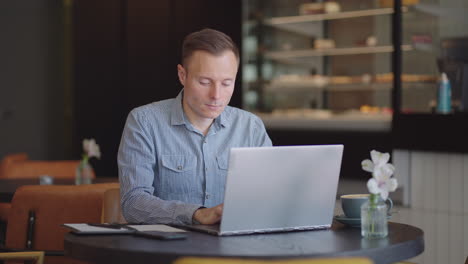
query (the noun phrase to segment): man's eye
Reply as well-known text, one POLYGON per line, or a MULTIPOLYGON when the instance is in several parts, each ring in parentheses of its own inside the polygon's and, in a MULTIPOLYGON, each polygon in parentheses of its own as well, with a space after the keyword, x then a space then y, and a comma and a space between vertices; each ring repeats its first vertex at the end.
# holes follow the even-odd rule
POLYGON ((207 81, 200 81, 199 83, 202 85, 209 85, 209 82, 207 81))
POLYGON ((225 86, 229 86, 233 83, 231 82, 223 82, 222 85, 225 86))

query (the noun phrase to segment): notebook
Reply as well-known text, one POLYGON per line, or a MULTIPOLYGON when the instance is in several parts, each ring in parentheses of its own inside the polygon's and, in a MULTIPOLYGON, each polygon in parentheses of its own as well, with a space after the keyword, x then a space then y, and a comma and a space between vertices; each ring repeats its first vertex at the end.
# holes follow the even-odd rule
POLYGON ((314 145, 306 146, 257 147, 249 148, 231 148, 224 200, 223 216, 219 225, 191 225, 187 227, 193 230, 205 232, 220 236, 260 233, 323 229, 330 228, 332 223, 343 150, 343 145, 314 145))

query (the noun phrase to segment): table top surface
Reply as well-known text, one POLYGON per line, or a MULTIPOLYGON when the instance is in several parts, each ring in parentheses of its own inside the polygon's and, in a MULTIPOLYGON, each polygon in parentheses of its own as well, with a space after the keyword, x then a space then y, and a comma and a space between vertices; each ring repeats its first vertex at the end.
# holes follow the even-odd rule
MULTIPOLYGON (((0 202, 10 202, 13 198, 15 191, 20 187, 26 185, 39 185, 40 181, 38 177, 36 178, 9 179, 0 179, 0 202)), ((93 183, 105 183, 118 182, 118 177, 98 177, 92 180, 93 183)), ((69 178, 62 179, 56 178, 53 183, 55 185, 75 185, 75 179, 69 178)))
POLYGON ((271 259, 352 256, 364 256, 372 259, 377 264, 391 263, 411 258, 418 255, 424 251, 424 244, 423 233, 421 229, 408 225, 389 222, 389 236, 385 238, 370 240, 361 237, 360 229, 348 227, 338 223, 334 222, 331 229, 325 230, 234 236, 219 237, 197 232, 188 232, 188 239, 182 240, 164 241, 128 235, 77 235, 70 233, 65 236, 65 251, 67 256, 96 263, 170 263, 179 257, 186 256, 224 257, 239 258, 271 259))

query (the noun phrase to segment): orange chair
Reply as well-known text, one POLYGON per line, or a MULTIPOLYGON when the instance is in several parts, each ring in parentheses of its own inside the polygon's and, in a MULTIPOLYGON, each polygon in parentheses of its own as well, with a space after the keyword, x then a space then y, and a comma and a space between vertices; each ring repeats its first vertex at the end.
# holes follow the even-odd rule
MULTIPOLYGON (((11 178, 19 179, 17 178, 36 178, 42 175, 47 175, 51 176, 55 178, 75 178, 75 171, 80 161, 45 161, 27 160, 22 161, 18 161, 12 162, 4 166, 3 170, 0 177, 6 179, 11 178)), ((94 173, 93 176, 94 179, 94 173)))
MULTIPOLYGON (((15 178, 15 179, 22 178, 37 178, 42 175, 48 175, 57 178, 75 178, 75 171, 80 161, 76 160, 70 161, 66 160, 54 161, 45 161, 29 160, 27 153, 18 153, 16 154, 7 155, 0 163, 0 178, 4 179, 15 178)), ((8 215, 11 207, 10 203, 0 203, 0 221, 7 222, 8 215)), ((93 171, 92 177, 94 180, 95 176, 93 171)))
POLYGON ((106 183, 104 184, 78 185, 50 185, 22 186, 16 191, 13 199, 8 221, 5 245, 7 249, 18 250, 27 250, 46 251, 45 263, 83 263, 83 262, 68 258, 63 255, 64 246, 63 243, 65 234, 70 231, 60 225, 66 223, 81 223, 92 222, 99 223, 101 220, 103 199, 105 190, 119 188, 119 183, 106 183), (34 216, 34 221, 30 222, 30 217, 32 211, 34 216))
MULTIPOLYGON (((10 154, 5 156, 0 162, 0 178, 3 178, 3 174, 4 175, 7 168, 11 163, 20 161, 24 161, 28 159, 28 155, 25 153, 13 153, 15 154, 10 154)), ((9 212, 11 208, 11 204, 9 203, 0 203, 0 225, 6 224, 9 212)))
POLYGON ((0 178, 4 178, 4 176, 2 176, 6 173, 4 172, 9 165, 14 162, 28 160, 28 155, 25 153, 13 153, 15 154, 10 154, 3 157, 3 158, 0 162, 0 178))
POLYGON ((127 223, 125 219, 122 214, 121 206, 120 201, 120 188, 112 188, 114 189, 109 189, 104 192, 101 221, 103 223, 119 223, 123 224, 127 223))

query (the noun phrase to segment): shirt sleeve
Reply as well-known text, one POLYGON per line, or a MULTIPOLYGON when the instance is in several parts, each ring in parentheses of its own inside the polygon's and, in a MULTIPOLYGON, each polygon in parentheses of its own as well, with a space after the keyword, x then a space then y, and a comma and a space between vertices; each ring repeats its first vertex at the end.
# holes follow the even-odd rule
POLYGON ((133 110, 128 116, 121 140, 118 155, 118 161, 119 177, 121 192, 121 202, 123 215, 129 223, 162 224, 191 224, 193 214, 201 205, 189 204, 178 201, 169 201, 163 200, 153 195, 154 191, 153 183, 157 170, 157 155, 154 141, 151 133, 155 130, 150 129, 150 125, 146 120, 143 114, 133 110))
POLYGON ((255 131, 253 131, 254 139, 254 146, 263 147, 270 147, 272 146, 272 142, 268 135, 265 127, 262 121, 259 117, 255 116, 254 123, 255 121, 255 131))

